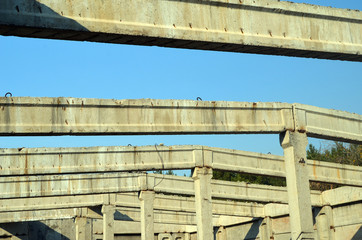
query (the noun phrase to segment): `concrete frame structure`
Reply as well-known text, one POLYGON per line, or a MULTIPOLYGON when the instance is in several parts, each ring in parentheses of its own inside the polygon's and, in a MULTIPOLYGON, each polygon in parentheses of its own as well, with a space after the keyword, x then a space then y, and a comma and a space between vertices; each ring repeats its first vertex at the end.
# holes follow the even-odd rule
POLYGON ((151 100, 109 100, 58 98, 1 98, 0 103, 0 134, 5 135, 47 135, 78 134, 85 135, 106 133, 115 134, 132 134, 139 133, 160 134, 164 133, 189 134, 201 132, 205 134, 224 133, 279 133, 285 157, 201 146, 169 146, 69 148, 1 149, 0 210, 0 222, 7 223, 25 221, 46 221, 75 218, 76 226, 71 235, 78 239, 84 239, 86 235, 97 240, 101 235, 107 240, 139 233, 145 239, 151 239, 154 235, 159 239, 232 239, 236 236, 283 239, 291 237, 295 239, 338 239, 341 230, 359 236, 362 223, 359 207, 362 196, 362 168, 355 166, 349 166, 306 159, 307 135, 361 143, 362 119, 360 115, 296 104, 266 103, 248 103, 151 100), (212 169, 271 176, 286 177, 288 188, 212 180, 212 169), (133 171, 167 170, 165 169, 193 169, 193 178, 158 175, 142 173, 127 173, 133 171), (309 181, 335 183, 352 186, 324 192, 309 191, 309 181), (329 231, 340 220, 334 216, 340 216, 343 220, 336 233, 329 231), (106 116, 107 122, 100 118, 93 119, 88 116, 106 116), (134 114, 140 114, 135 118, 144 120, 133 122, 134 114), (343 215, 343 211, 349 212, 354 218, 343 215), (117 212, 121 217, 116 220, 117 212), (117 116, 114 120, 109 116, 117 116))
POLYGON ((85 41, 163 46, 167 47, 267 54, 328 59, 336 59, 352 61, 362 61, 362 13, 357 10, 338 9, 326 7, 272 0, 212 0, 208 1, 186 0, 109 0, 105 1, 91 0, 1 0, 0 5, 0 34, 17 36, 85 41))
MULTIPOLYGON (((8 236, 12 239, 34 239, 30 230, 34 224, 57 223, 50 228, 71 239, 99 239, 112 240, 124 236, 130 240, 134 234, 141 234, 141 239, 180 240, 239 239, 362 239, 362 210, 361 167, 345 166, 306 159, 307 136, 362 144, 362 119, 360 115, 298 104, 209 102, 145 100, 108 100, 61 98, 0 98, 0 136, 57 135, 152 134, 216 134, 235 133, 280 134, 284 157, 202 147, 161 147, 137 149, 118 148, 46 149, 1 149, 0 176, 0 236, 8 236), (271 187, 211 180, 212 169, 282 177, 286 178, 287 188, 271 187), (160 169, 186 169, 194 170, 193 179, 126 172, 160 169), (349 186, 323 192, 310 191, 308 181, 336 183, 349 186), (26 222, 28 231, 18 222, 26 222)), ((162 0, 83 1, 67 0, 2 0, 0 4, 0 34, 5 35, 101 42, 164 46, 169 47, 255 53, 356 61, 362 61, 362 17, 361 12, 267 0, 224 1, 162 0)))

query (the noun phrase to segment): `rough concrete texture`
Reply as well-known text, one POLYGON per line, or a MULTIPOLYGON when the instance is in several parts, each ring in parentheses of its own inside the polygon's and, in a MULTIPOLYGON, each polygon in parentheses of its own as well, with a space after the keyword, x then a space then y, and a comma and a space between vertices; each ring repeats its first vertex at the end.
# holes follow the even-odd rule
POLYGON ((72 98, 55 98, 1 97, 0 104, 0 135, 4 136, 13 135, 105 135, 122 134, 126 135, 137 134, 232 134, 255 133, 259 134, 272 133, 281 133, 287 130, 304 132, 308 135, 325 139, 340 140, 358 143, 362 143, 362 115, 335 110, 325 109, 301 104, 249 102, 201 101, 179 100, 157 100, 151 99, 129 100, 90 99, 72 98))
POLYGON ((278 156, 202 146, 168 146, 68 148, 0 149, 0 191, 0 236, 31 240, 35 233, 37 239, 102 239, 106 240, 123 239, 201 240, 260 239, 340 239, 342 235, 354 240, 361 235, 362 218, 361 203, 361 167, 329 163, 306 159, 307 136, 317 136, 322 138, 361 143, 361 129, 362 119, 360 115, 296 104, 266 103, 204 102, 168 100, 114 100, 55 98, 0 98, 0 131, 3 136, 9 135, 118 134, 153 134, 280 133, 284 156, 278 156), (213 169, 287 178, 287 187, 274 187, 243 183, 231 183, 211 179, 213 169), (152 174, 139 171, 151 171, 158 169, 193 169, 193 178, 152 174), (309 190, 309 181, 316 181, 348 185, 342 188, 321 192, 309 190))
POLYGON ((105 1, 89 0, 56 0, 1 0, 0 5, 0 34, 33 37, 102 42, 165 46, 169 47, 255 53, 358 61, 362 61, 362 33, 361 29, 362 17, 361 12, 354 10, 340 9, 272 0, 227 0, 204 1, 184 0, 180 1, 144 0, 109 0, 105 1))

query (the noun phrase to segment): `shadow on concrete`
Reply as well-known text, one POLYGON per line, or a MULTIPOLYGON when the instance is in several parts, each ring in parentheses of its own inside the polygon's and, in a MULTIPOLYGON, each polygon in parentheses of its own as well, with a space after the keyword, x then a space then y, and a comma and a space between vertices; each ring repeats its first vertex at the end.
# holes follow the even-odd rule
MULTIPOLYGON (((3 24, 11 26, 12 25, 20 27, 25 27, 44 28, 50 31, 53 29, 58 29, 76 31, 88 31, 87 29, 76 21, 70 18, 63 16, 63 12, 58 13, 53 10, 49 7, 44 4, 40 3, 35 0, 0 0, 0 9, 4 10, 2 13, 0 10, 0 25, 3 24)), ((78 10, 81 12, 81 9, 78 10)))
POLYGON ((247 233, 245 237, 245 239, 257 239, 259 233, 260 227, 261 223, 262 225, 262 220, 258 218, 254 218, 252 224, 247 233))
MULTIPOLYGON (((39 221, 29 222, 10 223, 0 224, 0 228, 6 231, 11 235, 16 236, 16 239, 27 240, 35 239, 40 240, 70 240, 69 236, 64 235, 55 230, 60 227, 64 228, 69 227, 64 224, 70 225, 74 222, 70 219, 67 219, 67 222, 59 222, 61 220, 57 220, 58 222, 53 222, 49 221, 49 225, 39 221), (60 226, 61 223, 63 226, 60 226)), ((71 231, 73 230, 68 228, 70 236, 73 232, 71 231)))
POLYGON ((352 238, 351 240, 361 240, 362 238, 362 226, 360 226, 360 227, 353 237, 352 238))

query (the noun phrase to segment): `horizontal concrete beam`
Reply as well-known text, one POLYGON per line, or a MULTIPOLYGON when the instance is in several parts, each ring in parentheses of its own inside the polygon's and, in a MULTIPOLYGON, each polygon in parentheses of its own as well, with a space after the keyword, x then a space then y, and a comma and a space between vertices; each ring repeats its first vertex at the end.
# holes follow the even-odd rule
MULTIPOLYGON (((136 192, 143 190, 151 189, 158 193, 163 193, 177 195, 183 195, 194 196, 195 194, 193 178, 152 174, 108 173, 94 173, 92 174, 76 174, 54 175, 25 176, 11 177, 0 177, 0 188, 2 193, 0 199, 6 199, 36 197, 66 196, 75 195, 136 192)), ((229 182, 217 180, 212 180, 212 194, 213 198, 221 199, 250 201, 254 202, 283 203, 288 203, 287 191, 286 188, 243 183, 241 182, 229 182)), ((321 206, 320 192, 316 191, 312 191, 312 202, 314 206, 321 206)), ((127 202, 134 202, 130 200, 127 202)))
POLYGON ((347 141, 352 140, 356 140, 356 143, 362 144, 362 115, 354 114, 342 111, 326 109, 313 106, 306 105, 300 104, 293 104, 295 117, 295 128, 301 132, 305 131, 309 137, 313 137, 325 139, 347 141))
POLYGON ((0 185, 1 193, 0 198, 7 198, 51 196, 90 194, 102 193, 119 192, 134 192, 140 190, 139 178, 139 174, 113 173, 99 173, 95 174, 77 174, 55 175, 24 176, 14 177, 0 177, 0 185))
POLYGON ((134 100, 77 99, 73 98, 0 98, 0 135, 69 135, 146 134, 191 134, 240 133, 277 133, 294 128, 291 105, 279 103, 249 103, 227 102, 211 102, 180 100, 152 100, 148 99, 134 100))
POLYGON ((0 136, 23 135, 112 135, 122 134, 126 135, 143 134, 232 134, 255 133, 262 134, 281 133, 287 130, 305 132, 309 136, 358 143, 362 143, 362 116, 357 114, 297 104, 277 103, 262 103, 210 101, 168 100, 153 100, 149 99, 131 100, 82 99, 76 98, 30 98, 26 97, 8 98, 1 97, 0 102, 0 136))
MULTIPOLYGON (((115 214, 117 220, 127 220, 140 221, 140 202, 138 197, 138 193, 123 193, 121 194, 96 194, 77 196, 36 197, 12 199, 0 199, 0 223, 10 222, 33 221, 38 221, 42 220, 70 218, 78 216, 83 216, 93 218, 102 218, 101 212, 93 212, 92 207, 103 205, 108 195, 112 199, 111 203, 116 206, 117 211, 122 214, 115 214)), ((196 225, 195 201, 193 197, 187 197, 156 194, 155 197, 154 207, 156 215, 155 223, 166 223, 196 225)), ((213 200, 213 212, 215 224, 220 222, 220 216, 237 217, 260 217, 264 216, 264 205, 255 203, 246 203, 227 200, 213 200)))
MULTIPOLYGON (((154 232, 157 233, 163 233, 167 232, 176 233, 184 233, 197 232, 197 228, 196 225, 189 225, 175 224, 161 223, 163 224, 158 223, 154 223, 154 232)), ((118 235, 123 234, 141 234, 141 224, 140 222, 130 221, 115 221, 114 224, 114 233, 118 235)), ((99 219, 94 219, 93 223, 93 227, 92 229, 94 234, 103 234, 103 221, 99 219)))
POLYGON ((68 208, 66 209, 53 209, 43 210, 29 211, 7 212, 0 212, 0 223, 25 222, 32 221, 54 220, 57 219, 67 219, 74 218, 77 214, 78 209, 76 208, 68 208))
POLYGON ((175 100, 153 100, 149 99, 129 100, 86 99, 74 98, 30 98, 26 97, 8 98, 2 97, 0 101, 0 136, 23 135, 114 135, 121 134, 125 135, 144 134, 232 134, 255 133, 263 134, 272 133, 281 133, 287 130, 305 132, 310 136, 358 143, 362 143, 362 116, 357 114, 297 104, 273 103, 228 102, 175 100))
POLYGON ((362 200, 362 187, 348 187, 344 186, 346 187, 341 187, 334 189, 325 191, 322 193, 323 205, 325 205, 336 206, 354 202, 358 202, 362 200))
POLYGON ((362 61, 362 32, 360 31, 362 22, 362 14, 358 11, 267 0, 254 1, 250 0, 239 1, 235 0, 228 1, 222 0, 204 1, 188 0, 177 1, 173 0, 164 1, 160 0, 109 0, 105 1, 89 0, 80 2, 75 0, 50 1, 46 0, 1 0, 0 5, 0 34, 30 37, 100 42, 163 46, 168 47, 268 54, 329 59, 337 59, 355 61, 362 61))
MULTIPOLYGON (((173 146, 111 147, 67 148, 30 148, 8 149, 0 149, 0 157, 2 160, 0 164, 2 176, 36 175, 43 174, 110 172, 117 171, 146 171, 172 169, 191 169, 195 167, 211 167, 216 170, 221 170, 239 172, 262 175, 285 177, 285 171, 284 158, 281 156, 218 148, 213 148, 204 146, 186 145, 184 146, 173 146)), ((309 171, 309 177, 311 181, 334 183, 355 186, 362 186, 362 174, 361 167, 313 160, 307 160, 309 171)), ((175 190, 171 185, 170 189, 175 190)))

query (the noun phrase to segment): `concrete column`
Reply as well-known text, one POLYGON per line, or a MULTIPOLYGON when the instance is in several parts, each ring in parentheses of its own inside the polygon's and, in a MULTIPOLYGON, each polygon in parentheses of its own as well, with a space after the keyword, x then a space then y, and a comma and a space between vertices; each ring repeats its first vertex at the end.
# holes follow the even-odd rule
POLYGON ((154 239, 154 214, 153 207, 155 194, 154 191, 141 191, 139 198, 141 202, 141 239, 144 240, 149 240, 154 239))
POLYGON ((260 235, 260 239, 263 240, 268 240, 273 239, 272 224, 272 219, 269 217, 265 217, 262 222, 259 228, 260 235))
POLYGON ((288 195, 291 230, 292 239, 295 240, 310 239, 314 239, 313 221, 309 182, 309 174, 306 161, 306 149, 308 142, 307 137, 305 133, 293 132, 288 131, 280 135, 280 142, 284 152, 286 174, 286 178, 288 195))
POLYGON ((115 207, 111 205, 104 205, 102 206, 103 220, 103 240, 114 240, 114 219, 115 207))
POLYGON ((216 240, 227 240, 227 235, 226 230, 224 226, 220 226, 217 232, 216 236, 216 240))
POLYGON ((86 240, 91 239, 92 235, 92 231, 90 222, 89 222, 90 220, 84 217, 77 217, 75 221, 76 225, 76 240, 86 240))
POLYGON ((213 233, 212 210, 211 186, 212 170, 211 168, 202 167, 195 167, 193 175, 195 190, 195 201, 197 224, 197 240, 211 240, 214 238, 213 233))
POLYGON ((331 206, 324 206, 317 216, 316 217, 316 223, 319 240, 333 240, 335 239, 334 232, 334 227, 333 214, 331 206))

